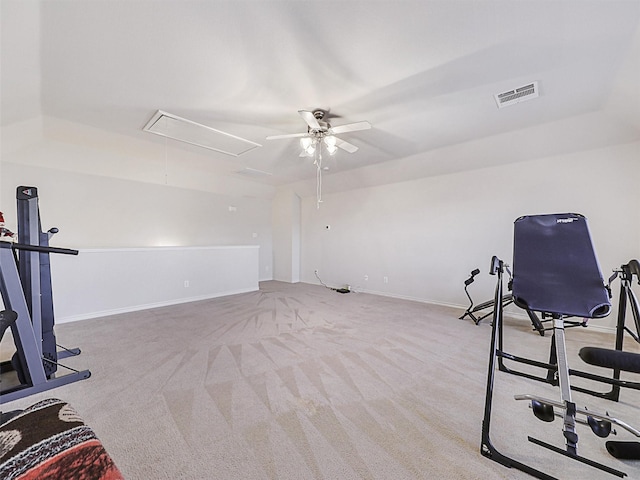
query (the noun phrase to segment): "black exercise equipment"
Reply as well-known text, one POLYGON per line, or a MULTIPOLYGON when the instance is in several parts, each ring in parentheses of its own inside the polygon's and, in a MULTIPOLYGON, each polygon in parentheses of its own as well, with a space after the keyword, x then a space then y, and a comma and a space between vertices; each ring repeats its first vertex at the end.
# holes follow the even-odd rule
MULTIPOLYGON (((491 311, 482 315, 477 317, 475 314, 494 306, 494 301, 490 300, 474 306, 474 302, 467 288, 475 281, 475 278, 481 271, 477 268, 470 272, 470 277, 464 281, 464 290, 469 300, 470 304, 466 311, 464 313, 459 319, 465 319, 467 316, 473 320, 476 325, 479 325, 481 321, 491 315, 491 311)), ((506 294, 502 300, 504 306, 508 305, 513 302, 511 294, 506 294)))
MULTIPOLYGON (((499 370, 505 372, 558 386, 558 362, 556 357, 555 338, 552 336, 548 363, 540 362, 505 352, 503 348, 503 328, 500 324, 497 334, 498 347, 499 353, 497 361, 499 370), (545 376, 522 372, 506 365, 506 361, 520 363, 541 368, 547 372, 545 376)), ((621 352, 623 347, 625 332, 629 333, 636 341, 640 341, 640 337, 626 326, 626 317, 627 303, 630 303, 637 330, 640 332, 640 315, 638 311, 638 302, 631 288, 632 278, 636 270, 640 269, 637 260, 632 260, 629 264, 624 265, 611 276, 605 288, 609 297, 611 296, 611 282, 616 278, 621 278, 621 285, 616 332, 615 350, 607 354, 607 358, 618 358, 618 364, 627 356, 621 353, 616 355, 615 351, 621 352)), ((607 391, 597 391, 576 385, 571 385, 572 390, 615 401, 619 401, 620 387, 640 390, 640 382, 621 380, 620 371, 630 368, 622 364, 618 366, 612 365, 613 371, 611 377, 607 377, 569 368, 569 375, 583 378, 597 382, 611 385, 611 389, 607 391)), ((566 315, 564 319, 564 328, 575 327, 587 327, 587 320, 583 318, 577 321, 566 320, 571 315, 566 315)), ((591 347, 586 347, 581 356, 594 356, 595 352, 591 347)), ((554 316, 548 312, 541 312, 542 319, 554 316)), ((570 282, 574 275, 569 275, 566 281, 570 282)), ((587 364, 590 362, 584 358, 587 364)))
POLYGON ((90 376, 89 370, 79 371, 59 363, 60 359, 81 354, 79 349, 65 349, 58 351, 54 331, 55 324, 49 255, 53 253, 77 255, 77 250, 49 247, 49 238, 57 229, 42 233, 39 214, 37 187, 17 187, 18 243, 0 242, 0 291, 5 308, 16 313, 18 318, 10 325, 16 350, 10 362, 0 363, 0 374, 15 371, 20 385, 7 386, 3 380, 0 392, 0 402, 7 402, 86 378, 90 376), (55 374, 60 365, 71 372, 61 376, 55 374))
POLYGON ((16 312, 9 310, 0 311, 0 341, 2 338, 7 328, 10 328, 14 324, 17 319, 17 315, 16 312))
MULTIPOLYGON (((18 264, 19 274, 27 305, 35 331, 40 331, 42 338, 42 355, 51 362, 44 362, 45 372, 48 377, 57 370, 57 350, 54 329, 54 316, 49 252, 35 252, 23 248, 18 250, 18 264)), ((49 247, 49 239, 59 230, 54 227, 45 232, 42 231, 38 204, 38 195, 37 188, 21 186, 16 190, 18 226, 18 244, 49 247)))
MULTIPOLYGON (((514 399, 530 401, 535 417, 548 422, 559 416, 563 417, 564 449, 529 436, 530 442, 602 471, 622 477, 625 473, 579 455, 577 451, 578 436, 576 423, 586 423, 597 436, 604 438, 611 432, 611 424, 616 425, 639 438, 640 431, 620 420, 605 413, 579 408, 571 399, 572 389, 605 398, 618 399, 585 389, 579 389, 570 385, 569 376, 575 375, 621 387, 638 388, 635 383, 575 371, 569 369, 565 345, 565 326, 586 325, 585 321, 577 322, 566 322, 565 317, 602 318, 610 313, 609 294, 598 265, 585 217, 577 214, 554 214, 519 217, 514 224, 514 257, 512 287, 513 303, 552 318, 553 324, 550 359, 547 364, 511 355, 503 351, 503 284, 504 262, 496 257, 492 257, 490 273, 498 277, 495 291, 491 342, 482 433, 481 454, 503 465, 516 468, 541 479, 555 479, 551 475, 500 453, 493 445, 490 438, 490 428, 494 383, 497 370, 547 382, 560 387, 560 401, 529 395, 515 395, 514 399), (547 370, 547 377, 543 378, 508 369, 502 363, 503 358, 547 370)), ((635 448, 609 441, 609 450, 618 450, 627 455, 635 448)), ((594 351, 585 351, 585 356, 595 357, 594 351)), ((623 367, 622 362, 618 362, 614 368, 623 367)))
MULTIPOLYGON (((13 325, 19 316, 13 311, 9 310, 0 311, 0 341, 3 338, 5 331, 13 325)), ((13 410, 8 412, 4 412, 0 411, 0 426, 22 412, 22 410, 13 410)))
POLYGON ((636 373, 640 373, 640 359, 639 355, 635 353, 616 350, 593 347, 584 347, 579 351, 579 356, 587 363, 594 365, 613 369, 617 371, 626 371, 636 373))
POLYGON ((605 443, 607 451, 614 457, 619 459, 632 460, 636 460, 640 459, 640 443, 631 441, 609 441, 605 443))
MULTIPOLYGON (((477 317, 475 314, 484 310, 494 307, 495 301, 492 299, 475 306, 472 298, 468 291, 468 286, 474 282, 475 278, 481 271, 477 268, 471 271, 470 276, 464 283, 464 290, 470 302, 469 306, 463 315, 458 319, 463 319, 468 316, 474 321, 475 325, 479 325, 482 320, 492 315, 492 310, 477 317)), ((545 336, 545 329, 535 313, 529 309, 525 309, 530 319, 534 330, 538 332, 541 336, 545 336)), ((505 307, 514 302, 511 292, 502 296, 502 306, 505 307)), ((503 265, 506 271, 511 277, 511 273, 507 265, 503 265)), ((511 289, 511 281, 509 281, 508 288, 511 289)))
POLYGON ((640 343, 640 304, 631 287, 634 275, 640 285, 640 261, 633 259, 616 271, 609 280, 609 284, 619 276, 621 281, 621 287, 619 299, 618 318, 616 329, 616 344, 614 350, 594 347, 583 347, 579 353, 580 357, 587 363, 594 365, 614 369, 614 378, 619 378, 620 370, 640 373, 640 355, 629 352, 622 352, 625 333, 629 334, 636 342, 640 343), (628 307, 630 307, 635 326, 635 332, 626 325, 626 314, 628 307))
MULTIPOLYGON (((615 349, 607 349, 595 347, 582 347, 578 354, 582 360, 589 364, 611 369, 613 370, 613 378, 619 381, 621 371, 640 373, 640 354, 622 351, 625 332, 631 336, 636 342, 640 343, 640 305, 631 287, 634 275, 640 285, 640 261, 633 259, 616 271, 609 280, 609 284, 619 276, 621 281, 621 287, 619 301, 615 349), (635 331, 626 326, 625 320, 628 306, 631 311, 635 326, 635 331)), ((607 451, 616 458, 630 460, 640 460, 640 442, 632 441, 607 441, 606 445, 607 451)), ((640 389, 639 383, 621 385, 636 389, 640 389)), ((620 389, 620 385, 613 385, 616 393, 616 400, 620 389)))

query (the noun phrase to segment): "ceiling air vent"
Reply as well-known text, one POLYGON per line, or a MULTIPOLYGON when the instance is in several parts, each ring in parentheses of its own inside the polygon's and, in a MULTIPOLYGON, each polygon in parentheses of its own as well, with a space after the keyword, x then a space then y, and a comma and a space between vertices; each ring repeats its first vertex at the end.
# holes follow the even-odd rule
POLYGON ((494 95, 498 108, 501 108, 539 97, 539 90, 537 81, 532 83, 498 94, 494 95))
POLYGON ((236 157, 256 148, 262 145, 251 141, 178 116, 158 110, 148 122, 142 130, 176 140, 236 157))

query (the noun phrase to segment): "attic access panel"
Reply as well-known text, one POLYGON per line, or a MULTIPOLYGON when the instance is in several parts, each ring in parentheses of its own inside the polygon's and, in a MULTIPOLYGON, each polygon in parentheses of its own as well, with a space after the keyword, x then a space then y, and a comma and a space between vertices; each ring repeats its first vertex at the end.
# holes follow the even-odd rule
POLYGON ((236 157, 263 145, 251 141, 216 129, 160 110, 158 110, 144 127, 144 131, 176 140, 236 157))

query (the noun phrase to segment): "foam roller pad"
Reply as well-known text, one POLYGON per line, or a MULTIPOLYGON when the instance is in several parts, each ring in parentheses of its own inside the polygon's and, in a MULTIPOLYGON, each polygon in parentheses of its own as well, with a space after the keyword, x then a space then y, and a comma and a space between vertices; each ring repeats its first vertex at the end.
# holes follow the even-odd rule
POLYGON ((606 444, 607 451, 614 457, 619 459, 636 460, 640 460, 640 443, 631 441, 607 441, 606 444))
POLYGON ((640 354, 616 350, 593 347, 583 347, 579 352, 579 357, 588 364, 631 372, 640 373, 640 354))

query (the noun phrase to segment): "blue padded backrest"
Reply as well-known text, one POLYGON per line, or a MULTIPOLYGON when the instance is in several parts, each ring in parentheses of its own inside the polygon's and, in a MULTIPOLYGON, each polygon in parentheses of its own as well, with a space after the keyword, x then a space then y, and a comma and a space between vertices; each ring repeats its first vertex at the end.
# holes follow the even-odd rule
POLYGON ((611 306, 606 288, 591 240, 586 218, 578 214, 569 213, 528 216, 524 216, 517 219, 514 224, 514 247, 512 292, 515 303, 521 307, 540 312, 589 318, 600 318, 609 314, 611 306))

